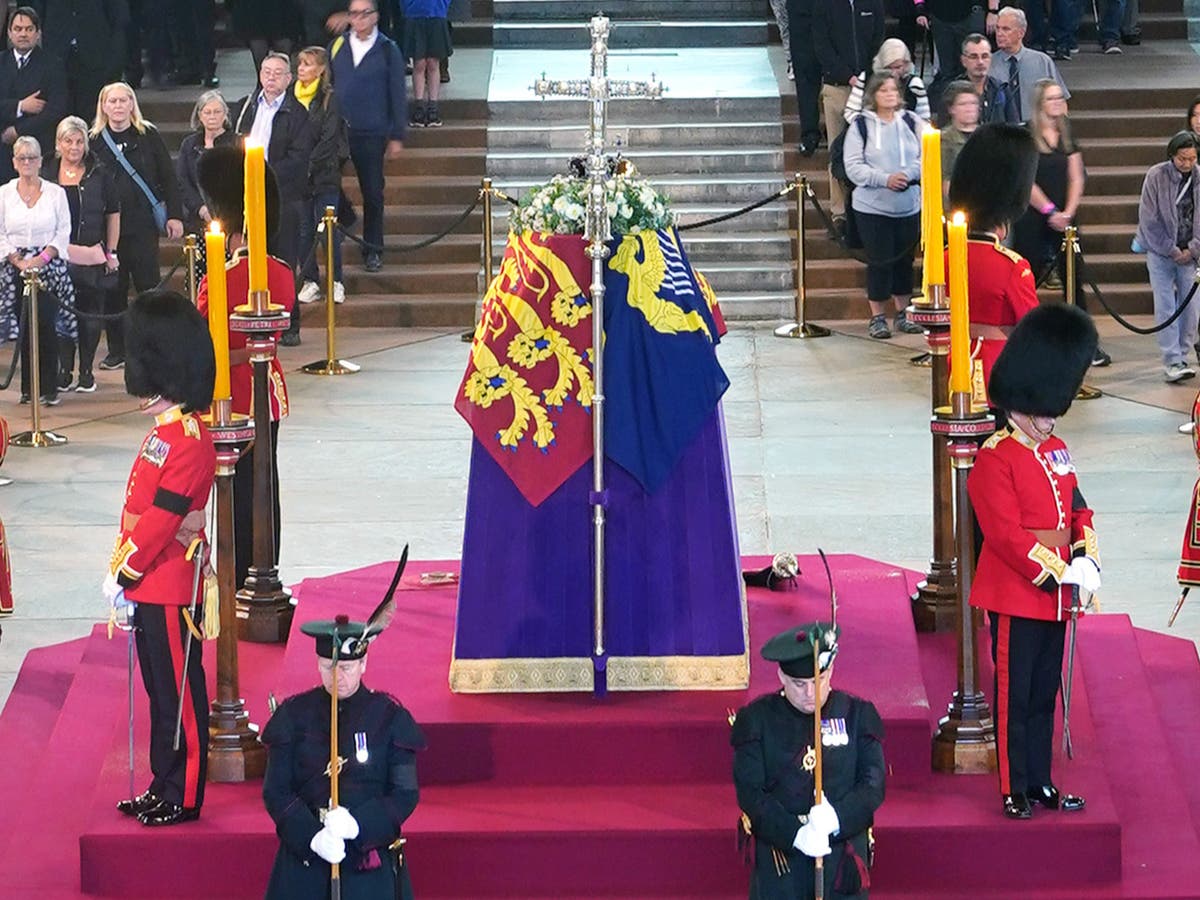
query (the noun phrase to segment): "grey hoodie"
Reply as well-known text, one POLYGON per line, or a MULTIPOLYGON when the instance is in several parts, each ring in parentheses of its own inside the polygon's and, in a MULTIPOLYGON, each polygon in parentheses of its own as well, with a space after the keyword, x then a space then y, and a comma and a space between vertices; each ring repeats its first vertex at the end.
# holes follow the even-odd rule
POLYGON ((861 114, 867 126, 866 141, 861 138, 859 126, 853 122, 849 125, 844 144, 843 159, 848 178, 856 185, 852 204, 855 211, 898 218, 918 214, 920 210, 920 190, 919 185, 921 140, 907 120, 906 116, 913 116, 919 133, 923 125, 910 111, 898 110, 890 123, 881 121, 874 111, 867 110, 861 114), (909 187, 903 191, 891 191, 886 185, 889 175, 902 171, 909 179, 909 187))

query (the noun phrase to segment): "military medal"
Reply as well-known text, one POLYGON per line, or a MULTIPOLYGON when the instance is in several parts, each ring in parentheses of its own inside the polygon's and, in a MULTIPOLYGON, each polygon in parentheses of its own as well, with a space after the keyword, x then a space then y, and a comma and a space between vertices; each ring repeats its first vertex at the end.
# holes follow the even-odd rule
POLYGON ((360 764, 366 764, 369 758, 367 743, 367 736, 365 732, 357 732, 354 734, 355 746, 355 759, 360 764))
POLYGON ((1046 454, 1049 461, 1055 473, 1060 476, 1065 476, 1070 474, 1075 471, 1069 451, 1065 448, 1053 450, 1046 454))
POLYGON ((830 718, 822 721, 822 745, 831 747, 836 746, 845 746, 849 744, 848 730, 844 718, 830 718))

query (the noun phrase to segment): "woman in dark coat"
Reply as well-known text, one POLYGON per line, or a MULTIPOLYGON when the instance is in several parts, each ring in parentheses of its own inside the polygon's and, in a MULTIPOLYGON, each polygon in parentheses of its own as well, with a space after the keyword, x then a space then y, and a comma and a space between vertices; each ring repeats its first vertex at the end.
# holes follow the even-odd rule
POLYGON ((190 122, 193 131, 183 138, 176 162, 176 170, 181 192, 185 233, 202 235, 212 218, 201 195, 198 181, 197 168, 200 157, 208 148, 236 143, 236 137, 230 129, 228 105, 219 90, 209 90, 200 94, 193 110, 190 122))

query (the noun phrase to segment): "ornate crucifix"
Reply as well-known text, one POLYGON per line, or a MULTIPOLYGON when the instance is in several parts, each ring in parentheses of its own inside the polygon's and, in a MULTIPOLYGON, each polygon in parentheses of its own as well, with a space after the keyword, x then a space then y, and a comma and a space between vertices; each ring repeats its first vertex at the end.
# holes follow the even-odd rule
POLYGON ((606 693, 605 602, 605 511, 607 503, 604 473, 604 400, 602 354, 603 338, 604 260, 609 254, 607 243, 611 238, 610 221, 605 200, 605 182, 608 176, 605 154, 606 113, 608 100, 620 98, 661 98, 664 86, 652 74, 649 81, 614 80, 608 77, 608 42, 610 23, 607 17, 601 15, 591 18, 591 75, 589 79, 549 80, 543 74, 531 88, 540 97, 585 97, 591 104, 587 148, 588 191, 585 218, 585 237, 588 241, 587 253, 592 262, 590 293, 593 319, 592 352, 594 391, 592 413, 593 447, 593 487, 590 498, 593 511, 593 640, 594 692, 599 695, 606 693))

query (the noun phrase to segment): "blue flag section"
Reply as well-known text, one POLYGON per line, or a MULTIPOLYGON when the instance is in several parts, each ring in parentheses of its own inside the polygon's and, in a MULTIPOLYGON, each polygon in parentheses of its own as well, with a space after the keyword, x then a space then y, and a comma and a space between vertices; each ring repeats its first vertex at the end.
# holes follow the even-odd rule
POLYGON ((606 270, 604 374, 606 456, 630 473, 648 493, 653 493, 665 482, 685 450, 711 416, 730 382, 716 358, 717 324, 684 251, 678 233, 674 229, 626 235, 614 242, 606 270))

